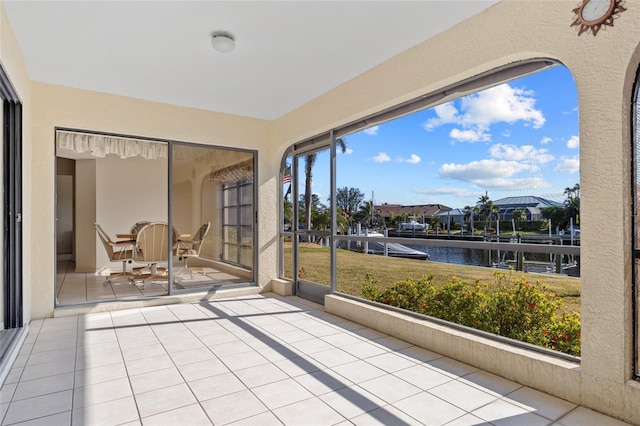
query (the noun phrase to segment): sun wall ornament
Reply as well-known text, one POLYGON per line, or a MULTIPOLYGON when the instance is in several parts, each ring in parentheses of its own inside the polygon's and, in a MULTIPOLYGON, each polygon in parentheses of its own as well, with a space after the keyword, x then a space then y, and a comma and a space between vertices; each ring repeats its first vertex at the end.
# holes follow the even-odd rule
POLYGON ((573 11, 576 16, 575 20, 570 26, 574 26, 578 27, 578 35, 590 31, 595 36, 603 25, 608 26, 614 26, 614 19, 616 19, 620 13, 627 9, 623 6, 625 0, 583 0, 573 11))

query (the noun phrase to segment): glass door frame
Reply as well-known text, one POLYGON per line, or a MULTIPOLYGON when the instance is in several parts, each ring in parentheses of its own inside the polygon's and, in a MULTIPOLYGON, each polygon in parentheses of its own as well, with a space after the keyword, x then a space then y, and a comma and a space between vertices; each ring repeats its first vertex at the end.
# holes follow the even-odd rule
MULTIPOLYGON (((110 137, 154 142, 167 144, 167 217, 167 222, 169 229, 173 229, 173 193, 172 182, 174 169, 173 160, 174 148, 179 145, 207 149, 212 149, 250 153, 253 159, 253 192, 252 196, 253 204, 253 262, 250 282, 222 284, 223 288, 236 288, 257 285, 258 251, 257 247, 258 225, 258 196, 257 192, 258 160, 258 150, 246 149, 179 141, 132 135, 118 134, 107 132, 91 130, 85 130, 63 127, 56 127, 56 131, 65 131, 99 135, 110 137)), ((203 291, 204 287, 197 289, 180 289, 174 288, 175 275, 174 274, 173 247, 176 242, 173 235, 169 231, 167 265, 168 272, 167 279, 167 291, 162 296, 168 296, 203 291)), ((58 303, 55 297, 54 302, 54 307, 65 306, 71 306, 58 303)), ((135 297, 141 300, 154 296, 143 296, 135 297)), ((113 302, 120 299, 116 298, 103 300, 113 302)), ((55 136, 53 144, 58 144, 55 136)), ((54 248, 57 243, 54 236, 54 248)), ((53 286, 57 285, 54 278, 53 286)), ((22 261, 20 255, 18 261, 22 261)))
MULTIPOLYGON (((292 268, 293 294, 320 304, 324 304, 324 296, 336 291, 336 244, 334 236, 337 228, 336 193, 336 138, 333 130, 328 133, 317 138, 296 144, 285 156, 284 162, 287 156, 291 155, 291 163, 292 201, 293 213, 291 230, 292 248, 292 268), (304 229, 300 229, 299 215, 300 211, 299 202, 299 179, 300 161, 310 154, 329 149, 330 189, 330 231, 316 231, 304 229), (328 238, 329 242, 330 285, 326 286, 300 278, 298 273, 299 267, 299 251, 301 239, 309 235, 314 235, 328 238)), ((285 220, 281 202, 280 213, 281 219, 279 223, 282 228, 285 220)), ((282 244, 280 256, 281 268, 280 275, 283 276, 283 260, 282 244)), ((283 199, 283 193, 279 198, 283 199)), ((284 233, 283 228, 280 233, 284 233)))
MULTIPOLYGON (((203 144, 189 142, 162 140, 168 144, 168 223, 171 230, 173 226, 173 192, 172 188, 173 176, 173 151, 175 146, 189 146, 201 149, 223 150, 240 152, 253 154, 253 192, 252 196, 253 206, 253 230, 252 234, 253 244, 253 252, 252 279, 249 283, 227 284, 223 284, 223 288, 237 288, 257 285, 258 269, 258 253, 257 244, 258 228, 259 224, 258 217, 258 193, 257 189, 258 165, 258 150, 203 144)), ((175 275, 171 272, 174 270, 173 265, 173 257, 171 254, 168 259, 169 276, 168 279, 168 295, 183 294, 192 293, 198 289, 181 289, 175 288, 175 275)), ((171 234, 169 240, 169 247, 173 247, 175 243, 171 234)))
POLYGON ((23 270, 22 195, 22 104, 2 64, 0 64, 0 97, 2 101, 3 113, 2 121, 3 129, 2 135, 3 205, 2 229, 3 241, 2 282, 3 302, 3 326, 0 353, 0 359, 4 361, 6 352, 13 343, 21 330, 24 330, 23 270))

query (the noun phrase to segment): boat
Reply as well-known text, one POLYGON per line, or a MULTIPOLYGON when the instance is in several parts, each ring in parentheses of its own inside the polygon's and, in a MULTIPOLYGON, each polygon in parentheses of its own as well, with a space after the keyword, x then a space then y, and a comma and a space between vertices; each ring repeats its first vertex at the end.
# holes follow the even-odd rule
MULTIPOLYGON (((403 245, 398 243, 386 243, 387 247, 387 256, 392 257, 412 258, 413 259, 429 260, 429 254, 403 245)), ((384 244, 377 242, 369 242, 367 253, 371 254, 384 255, 384 244)))
MULTIPOLYGON (((414 249, 398 243, 386 243, 387 256, 425 260, 429 260, 429 254, 419 250, 414 249)), ((346 248, 353 251, 365 252, 368 254, 385 255, 385 243, 371 241, 367 242, 351 241, 341 241, 341 248, 346 248)), ((382 233, 369 231, 369 232, 359 234, 360 236, 375 237, 385 237, 382 233)))
POLYGON ((417 222, 414 218, 408 222, 404 222, 400 223, 399 228, 399 230, 404 231, 424 231, 427 227, 425 224, 417 222))

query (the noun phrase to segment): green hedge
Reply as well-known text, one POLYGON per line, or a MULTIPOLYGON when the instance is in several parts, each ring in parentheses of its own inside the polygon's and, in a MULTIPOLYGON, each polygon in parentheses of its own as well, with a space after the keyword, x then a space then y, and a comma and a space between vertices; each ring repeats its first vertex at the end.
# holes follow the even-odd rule
POLYGON ((564 301, 538 283, 530 284, 523 278, 510 280, 507 272, 495 271, 495 286, 482 285, 478 282, 471 284, 456 277, 440 288, 433 286, 433 276, 424 276, 417 281, 411 278, 398 281, 393 285, 381 291, 373 277, 368 275, 362 285, 362 295, 367 299, 383 303, 474 328, 576 356, 580 356, 580 317, 578 312, 571 313, 559 312, 564 301))

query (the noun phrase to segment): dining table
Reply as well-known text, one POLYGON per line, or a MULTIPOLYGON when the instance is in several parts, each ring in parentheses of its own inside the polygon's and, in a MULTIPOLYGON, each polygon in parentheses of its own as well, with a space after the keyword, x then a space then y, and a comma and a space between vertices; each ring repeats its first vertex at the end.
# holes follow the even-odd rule
POLYGON ((116 238, 124 240, 134 240, 137 238, 137 234, 129 233, 118 233, 117 235, 116 233, 116 238))

